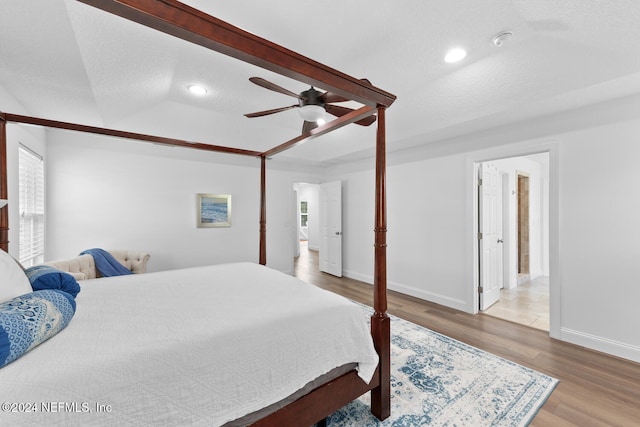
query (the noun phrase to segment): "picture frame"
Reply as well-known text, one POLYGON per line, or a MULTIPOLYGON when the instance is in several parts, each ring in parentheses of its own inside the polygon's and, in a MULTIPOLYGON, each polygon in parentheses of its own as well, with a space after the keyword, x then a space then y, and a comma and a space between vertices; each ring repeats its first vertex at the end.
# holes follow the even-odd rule
POLYGON ((232 196, 229 194, 213 194, 197 193, 197 228, 231 227, 232 203, 231 205, 232 196))

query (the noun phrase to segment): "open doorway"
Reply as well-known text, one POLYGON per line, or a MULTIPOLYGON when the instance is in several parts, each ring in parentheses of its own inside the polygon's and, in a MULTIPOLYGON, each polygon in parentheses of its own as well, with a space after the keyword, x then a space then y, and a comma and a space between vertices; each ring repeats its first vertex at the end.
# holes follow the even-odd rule
POLYGON ((342 181, 333 181, 319 184, 300 182, 295 182, 293 186, 296 226, 293 231, 294 261, 301 255, 301 248, 311 252, 317 253, 320 271, 331 274, 338 277, 342 277, 342 181))
POLYGON ((295 197, 295 212, 296 224, 293 241, 294 247, 294 257, 300 256, 300 244, 304 245, 306 249, 313 251, 319 251, 320 226, 319 215, 319 184, 302 182, 295 182, 293 186, 295 197))
MULTIPOLYGON (((483 313, 536 328, 548 331, 550 326, 549 291, 549 153, 541 153, 533 155, 506 158, 478 164, 479 172, 486 165, 497 169, 500 177, 497 192, 502 198, 501 203, 495 204, 501 212, 492 212, 484 215, 497 216, 499 223, 496 233, 479 235, 479 273, 480 292, 484 291, 483 282, 488 280, 486 272, 492 269, 502 275, 499 293, 496 302, 489 305, 485 303, 480 309, 483 313), (485 235, 497 241, 499 264, 482 259, 482 251, 485 235)), ((482 212, 481 202, 479 199, 478 216, 479 231, 486 226, 486 218, 481 224, 482 212)), ((479 299, 483 303, 482 293, 479 299)))

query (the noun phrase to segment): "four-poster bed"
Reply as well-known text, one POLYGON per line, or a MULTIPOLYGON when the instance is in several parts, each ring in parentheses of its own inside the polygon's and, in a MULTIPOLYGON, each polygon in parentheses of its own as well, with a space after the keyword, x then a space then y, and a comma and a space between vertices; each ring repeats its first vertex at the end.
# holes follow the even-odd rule
MULTIPOLYGON (((61 129, 99 134, 169 145, 255 157, 260 159, 260 189, 259 264, 266 265, 266 159, 297 145, 377 113, 375 180, 375 256, 373 314, 371 318, 371 333, 379 362, 371 383, 366 385, 354 368, 315 387, 309 392, 257 421, 252 425, 312 425, 371 389, 371 412, 380 419, 388 418, 390 409, 390 321, 387 314, 386 283, 386 218, 385 183, 385 110, 395 101, 395 96, 373 86, 367 81, 354 78, 242 30, 174 0, 78 0, 84 3, 185 40, 308 84, 317 86, 359 103, 363 106, 330 122, 263 152, 186 141, 6 113, 0 113, 0 199, 7 199, 6 123, 29 124, 61 129)), ((8 251, 8 207, 0 209, 0 248, 8 251)))

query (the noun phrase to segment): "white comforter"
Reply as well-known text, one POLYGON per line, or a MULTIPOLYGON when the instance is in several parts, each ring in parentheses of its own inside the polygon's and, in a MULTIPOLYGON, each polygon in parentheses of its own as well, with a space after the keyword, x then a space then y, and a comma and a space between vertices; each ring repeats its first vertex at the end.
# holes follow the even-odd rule
POLYGON ((129 425, 134 426, 189 425, 215 426, 240 417, 284 398, 315 378, 342 364, 357 362, 360 376, 370 382, 378 360, 361 308, 343 298, 284 274, 252 263, 239 263, 84 281, 77 299, 77 313, 66 330, 0 370, 0 402, 24 404, 17 408, 24 413, 0 413, 0 422, 9 425, 129 425))

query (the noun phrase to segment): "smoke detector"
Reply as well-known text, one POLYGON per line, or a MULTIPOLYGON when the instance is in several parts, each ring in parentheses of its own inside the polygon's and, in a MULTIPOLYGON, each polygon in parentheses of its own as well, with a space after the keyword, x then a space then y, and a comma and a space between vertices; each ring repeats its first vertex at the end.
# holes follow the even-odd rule
POLYGON ((503 45, 503 43, 513 35, 513 33, 509 31, 504 31, 495 35, 492 40, 493 44, 499 47, 503 45))

